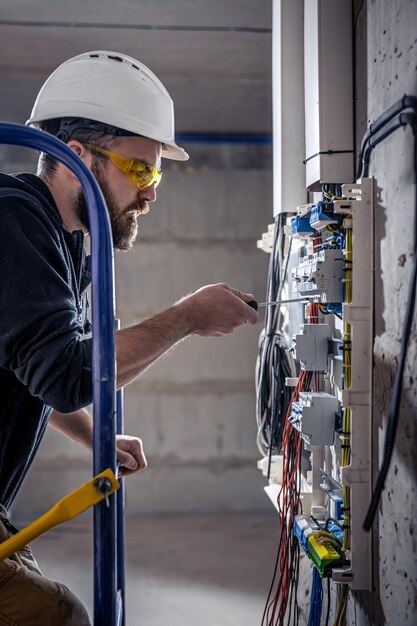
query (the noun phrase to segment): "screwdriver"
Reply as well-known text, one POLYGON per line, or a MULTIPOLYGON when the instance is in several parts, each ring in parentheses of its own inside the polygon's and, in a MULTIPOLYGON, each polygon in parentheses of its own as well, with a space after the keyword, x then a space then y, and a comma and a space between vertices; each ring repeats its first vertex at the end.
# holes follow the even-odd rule
POLYGON ((292 303, 306 303, 310 302, 310 300, 297 298, 298 299, 292 299, 276 301, 267 302, 263 302, 259 303, 255 300, 252 300, 246 304, 250 305, 254 310, 258 310, 258 307, 276 306, 277 305, 292 303))

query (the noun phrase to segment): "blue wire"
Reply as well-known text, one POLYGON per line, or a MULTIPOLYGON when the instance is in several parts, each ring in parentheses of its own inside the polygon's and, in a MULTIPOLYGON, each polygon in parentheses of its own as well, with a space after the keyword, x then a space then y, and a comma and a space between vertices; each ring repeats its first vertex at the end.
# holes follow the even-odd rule
POLYGON ((312 586, 311 590, 310 603, 310 608, 309 613, 308 622, 307 626, 320 626, 322 612, 323 600, 323 591, 322 580, 318 571, 314 565, 313 567, 312 586))

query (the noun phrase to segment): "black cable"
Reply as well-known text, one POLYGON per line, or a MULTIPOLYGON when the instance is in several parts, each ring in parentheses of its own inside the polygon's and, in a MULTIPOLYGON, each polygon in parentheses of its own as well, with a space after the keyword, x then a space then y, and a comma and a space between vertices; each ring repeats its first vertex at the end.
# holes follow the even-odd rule
POLYGON ((326 519, 325 530, 328 530, 328 523, 331 522, 336 525, 343 531, 343 526, 334 518, 330 517, 326 519))
POLYGON ((405 95, 402 98, 392 105, 385 111, 370 125, 361 142, 361 153, 363 152, 364 146, 371 135, 375 133, 398 114, 408 108, 412 108, 417 113, 417 97, 413 96, 405 95))
POLYGON ((371 152, 377 145, 401 126, 411 125, 412 127, 414 122, 415 124, 416 114, 414 113, 400 113, 370 137, 367 143, 363 158, 362 176, 368 177, 369 173, 369 165, 371 152))
MULTIPOLYGON (((270 471, 272 455, 280 452, 282 445, 282 437, 287 409, 291 398, 291 391, 285 384, 285 378, 291 376, 291 367, 284 338, 280 331, 281 318, 279 307, 267 307, 265 315, 265 327, 261 334, 257 364, 256 383, 256 415, 258 427, 258 446, 262 454, 268 457, 268 479, 270 471)), ((267 293, 266 297, 267 301, 275 301, 280 299, 282 287, 287 272, 289 251, 284 261, 284 250, 285 242, 284 229, 286 214, 280 214, 276 219, 272 248, 268 272, 267 293)))
POLYGON ((297 546, 297 551, 298 551, 295 562, 294 573, 294 611, 293 626, 299 626, 300 608, 298 602, 298 596, 297 598, 298 592, 299 579, 300 565, 300 548, 298 540, 294 536, 297 546))
POLYGON ((267 612, 270 599, 274 585, 276 577, 278 566, 279 557, 281 548, 282 540, 282 535, 281 535, 276 557, 271 585, 269 591, 266 601, 263 613, 262 618, 261 624, 263 625, 267 612))
POLYGON ((282 435, 284 427, 286 415, 291 396, 291 391, 285 384, 285 379, 291 375, 291 371, 284 341, 282 337, 277 336, 271 347, 270 356, 270 364, 272 380, 271 392, 270 417, 270 438, 268 456, 268 480, 269 478, 273 451, 279 452, 282 444, 282 435))
POLYGON ((300 546, 298 540, 292 532, 291 534, 291 578, 289 600, 288 598, 289 613, 287 619, 287 626, 291 626, 291 618, 292 616, 293 626, 298 623, 299 613, 299 608, 297 598, 297 593, 299 577, 300 546))
POLYGON ((388 123, 396 116, 407 108, 411 108, 417 115, 417 98, 414 96, 405 95, 385 111, 372 123, 362 139, 360 153, 358 169, 356 179, 361 179, 364 175, 363 171, 364 163, 364 156, 367 149, 370 138, 388 123))
POLYGON ((398 424, 399 412, 404 372, 410 334, 413 320, 417 286, 417 117, 415 113, 400 114, 406 116, 407 123, 412 126, 414 136, 413 169, 413 174, 415 189, 414 220, 413 266, 403 330, 399 360, 394 382, 385 436, 383 461, 362 528, 367 532, 371 529, 378 507, 380 499, 390 465, 393 451, 398 424))
POLYGON ((314 372, 312 371, 310 371, 306 373, 306 374, 304 386, 304 391, 311 391, 311 384, 314 372))

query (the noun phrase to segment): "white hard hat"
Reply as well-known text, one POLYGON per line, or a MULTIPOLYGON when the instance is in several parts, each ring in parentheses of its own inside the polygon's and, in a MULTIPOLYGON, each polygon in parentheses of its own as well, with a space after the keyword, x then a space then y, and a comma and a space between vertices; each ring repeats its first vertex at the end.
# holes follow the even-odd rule
POLYGON ((188 160, 188 154, 175 143, 174 116, 173 101, 161 81, 143 64, 127 55, 106 51, 92 51, 72 58, 60 65, 45 82, 36 99, 30 118, 25 124, 28 125, 47 120, 62 118, 81 118, 98 122, 120 129, 128 134, 140 135, 162 142, 162 156, 173 160, 188 160))

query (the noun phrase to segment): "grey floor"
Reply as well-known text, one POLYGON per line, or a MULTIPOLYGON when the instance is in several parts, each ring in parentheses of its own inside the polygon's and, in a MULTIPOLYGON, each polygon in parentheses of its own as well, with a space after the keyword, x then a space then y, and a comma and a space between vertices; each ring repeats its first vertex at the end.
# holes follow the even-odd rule
MULTIPOLYGON (((127 626, 255 626, 260 625, 265 600, 273 571, 277 533, 277 516, 271 506, 271 514, 198 515, 127 518, 127 626)), ((82 600, 92 615, 92 583, 91 522, 85 521, 66 524, 65 529, 53 531, 33 542, 32 546, 44 574, 68 585, 82 600)))

